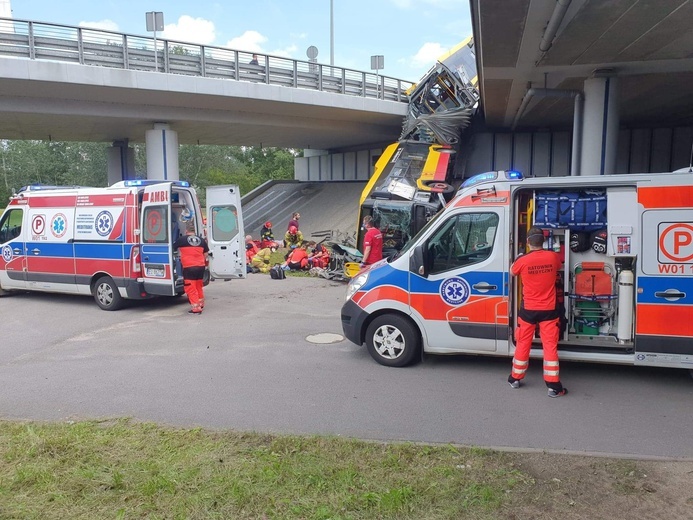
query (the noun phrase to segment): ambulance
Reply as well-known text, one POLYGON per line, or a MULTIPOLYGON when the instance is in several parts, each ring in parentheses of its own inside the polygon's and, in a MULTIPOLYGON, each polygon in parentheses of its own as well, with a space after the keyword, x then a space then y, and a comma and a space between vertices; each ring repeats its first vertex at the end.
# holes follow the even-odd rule
MULTIPOLYGON (((555 178, 524 178, 519 171, 492 171, 473 176, 464 182, 453 199, 398 253, 360 272, 350 281, 341 314, 344 335, 358 346, 365 343, 372 357, 383 366, 403 367, 422 358, 423 354, 467 354, 512 357, 522 282, 509 274, 511 263, 526 250, 526 234, 533 224, 544 229, 545 246, 561 254, 563 265, 557 288, 557 305, 562 315, 559 355, 564 360, 693 369, 693 173, 633 174, 555 178)), ((542 357, 540 339, 535 339, 530 356, 542 357)))
POLYGON ((130 180, 120 182, 106 188, 27 186, 12 196, 0 219, 0 295, 18 291, 35 291, 92 295, 100 309, 118 310, 126 299, 143 299, 162 296, 175 296, 183 293, 183 281, 172 247, 173 241, 185 231, 187 222, 192 220, 198 234, 205 236, 209 244, 211 254, 209 269, 211 277, 226 279, 245 277, 245 255, 239 190, 235 185, 207 187, 207 219, 205 224, 196 191, 185 181, 130 180))

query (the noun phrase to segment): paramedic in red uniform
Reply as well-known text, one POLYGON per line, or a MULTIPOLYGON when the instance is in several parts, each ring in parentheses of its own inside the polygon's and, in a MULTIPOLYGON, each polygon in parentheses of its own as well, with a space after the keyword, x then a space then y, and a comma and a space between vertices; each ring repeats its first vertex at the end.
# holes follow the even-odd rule
POLYGON ((179 249, 184 281, 184 289, 189 299, 192 308, 188 312, 194 314, 201 314, 204 304, 203 278, 209 250, 207 242, 195 233, 195 225, 193 220, 186 223, 186 234, 178 239, 173 245, 174 250, 179 249))
POLYGON ((383 240, 381 231, 373 225, 373 221, 372 216, 368 215, 363 218, 363 226, 367 229, 363 243, 364 250, 361 265, 364 266, 370 265, 382 259, 383 255, 382 254, 383 240))
POLYGON ((511 267, 511 274, 522 278, 522 301, 518 315, 518 326, 516 330, 516 346, 511 373, 508 380, 511 387, 520 388, 520 382, 525 376, 529 361, 529 355, 536 327, 538 325, 543 348, 543 373, 549 397, 559 397, 567 394, 567 389, 563 388, 559 376, 559 362, 557 350, 560 327, 559 313, 557 309, 556 294, 556 281, 561 262, 559 254, 542 248, 544 237, 543 231, 537 227, 531 227, 528 233, 527 240, 530 252, 519 257, 511 267))

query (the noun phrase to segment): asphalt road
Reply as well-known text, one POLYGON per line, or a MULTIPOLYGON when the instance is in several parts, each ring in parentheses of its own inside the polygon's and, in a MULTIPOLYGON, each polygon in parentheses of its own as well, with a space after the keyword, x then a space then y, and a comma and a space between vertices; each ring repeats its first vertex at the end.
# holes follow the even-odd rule
POLYGON ((188 315, 185 298, 135 303, 118 312, 101 311, 90 297, 28 293, 0 299, 0 417, 7 419, 70 420, 111 417, 126 417, 178 426, 196 426, 283 433, 327 434, 368 439, 417 441, 482 446, 663 457, 693 458, 693 381, 687 371, 562 362, 561 378, 570 392, 565 398, 548 399, 541 377, 541 363, 532 360, 526 386, 514 391, 506 383, 510 359, 466 356, 443 357, 427 356, 425 363, 404 369, 385 368, 372 361, 366 350, 345 340, 327 344, 311 343, 305 338, 316 333, 341 333, 339 314, 346 285, 317 278, 288 278, 282 282, 263 275, 250 275, 247 280, 211 283, 207 290, 207 307, 201 316, 188 315))

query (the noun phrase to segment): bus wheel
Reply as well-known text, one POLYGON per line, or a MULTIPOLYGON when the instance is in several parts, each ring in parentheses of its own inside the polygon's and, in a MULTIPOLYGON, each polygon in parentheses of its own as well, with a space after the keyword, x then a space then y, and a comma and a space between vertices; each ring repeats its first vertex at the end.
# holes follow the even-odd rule
POLYGON ((97 304, 101 309, 111 311, 120 309, 123 305, 124 301, 118 290, 117 286, 111 277, 107 276, 103 276, 97 280, 94 286, 93 293, 94 298, 97 304))
POLYGON ((370 354, 380 364, 392 367, 403 367, 408 365, 416 359, 421 349, 421 340, 417 328, 407 319, 397 314, 385 314, 374 319, 369 326, 366 333, 366 343, 370 354))

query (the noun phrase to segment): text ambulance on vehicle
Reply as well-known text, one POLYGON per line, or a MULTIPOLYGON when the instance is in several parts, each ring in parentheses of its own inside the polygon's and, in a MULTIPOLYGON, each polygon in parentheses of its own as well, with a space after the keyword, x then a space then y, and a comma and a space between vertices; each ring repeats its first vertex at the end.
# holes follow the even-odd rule
MULTIPOLYGON (((560 253, 564 262, 559 284, 563 324, 559 344, 560 359, 693 369, 693 176, 689 173, 637 174, 584 177, 522 179, 520 172, 500 171, 479 174, 465 181, 455 198, 395 256, 381 261, 351 279, 341 317, 344 333, 355 344, 365 344, 373 358, 383 365, 401 367, 421 358, 423 352, 439 354, 481 354, 512 357, 522 283, 508 274, 514 258, 525 252, 527 231, 533 224, 545 230, 545 245, 560 253)), ((532 357, 542 357, 540 341, 535 340, 532 357)))
POLYGON ((196 191, 185 181, 132 180, 120 182, 105 188, 27 186, 14 195, 0 218, 0 295, 15 291, 36 291, 92 295, 101 309, 116 310, 122 306, 124 299, 142 299, 158 296, 174 296, 183 293, 183 281, 171 246, 178 235, 184 232, 186 222, 192 220, 198 233, 206 237, 211 251, 209 269, 212 277, 225 279, 246 277, 240 195, 237 185, 207 187, 207 216, 206 229, 196 191))

